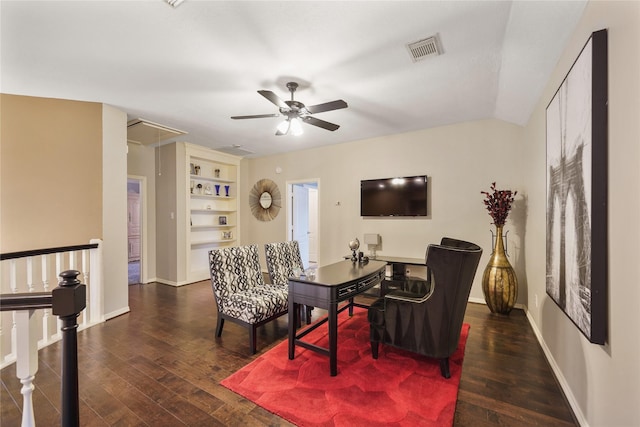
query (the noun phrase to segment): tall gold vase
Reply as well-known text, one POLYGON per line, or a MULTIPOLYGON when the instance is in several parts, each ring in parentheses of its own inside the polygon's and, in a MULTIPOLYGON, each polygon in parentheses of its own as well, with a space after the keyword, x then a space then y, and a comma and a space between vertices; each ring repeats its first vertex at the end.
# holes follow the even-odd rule
POLYGON ((509 262, 504 251, 503 230, 503 226, 496 226, 496 234, 497 232, 495 248, 484 271, 482 282, 484 296, 487 304, 492 313, 509 314, 516 302, 518 290, 517 279, 513 268, 509 262))

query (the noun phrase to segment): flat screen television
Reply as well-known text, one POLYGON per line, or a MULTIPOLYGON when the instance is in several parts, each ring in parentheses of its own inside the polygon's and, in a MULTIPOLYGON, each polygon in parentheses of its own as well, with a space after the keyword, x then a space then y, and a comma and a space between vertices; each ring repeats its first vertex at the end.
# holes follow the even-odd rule
POLYGON ((427 175, 403 177, 366 180, 361 180, 361 216, 368 217, 423 216, 427 216, 427 175))

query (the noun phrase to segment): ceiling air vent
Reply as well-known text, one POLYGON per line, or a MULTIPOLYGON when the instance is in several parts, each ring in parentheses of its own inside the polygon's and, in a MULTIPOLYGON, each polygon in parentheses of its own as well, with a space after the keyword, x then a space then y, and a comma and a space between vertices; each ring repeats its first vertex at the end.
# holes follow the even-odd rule
POLYGON ((158 143, 164 140, 186 134, 186 132, 142 119, 134 119, 127 123, 127 141, 144 145, 148 145, 158 143))
POLYGON ((241 146, 236 144, 233 144, 235 145, 216 148, 214 148, 214 150, 225 153, 233 155, 242 157, 254 154, 254 152, 241 148, 241 146))
POLYGON ((431 56, 436 56, 441 54, 440 43, 437 35, 435 35, 424 39, 410 43, 406 45, 411 57, 413 62, 416 62, 431 56))

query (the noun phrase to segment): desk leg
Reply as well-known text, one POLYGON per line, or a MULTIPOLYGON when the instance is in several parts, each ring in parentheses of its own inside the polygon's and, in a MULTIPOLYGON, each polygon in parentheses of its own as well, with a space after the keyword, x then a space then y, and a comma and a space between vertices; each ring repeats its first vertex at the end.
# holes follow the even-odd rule
POLYGON ((354 298, 350 298, 348 301, 349 304, 348 311, 349 316, 351 317, 353 316, 354 298))
POLYGON ((329 303, 328 314, 329 342, 330 371, 330 376, 337 376, 337 334, 338 336, 337 327, 337 303, 329 303))
POLYGON ((298 304, 294 303, 291 294, 289 298, 288 319, 288 330, 289 334, 288 351, 288 356, 289 360, 293 360, 295 356, 295 347, 296 331, 296 327, 298 320, 298 304))

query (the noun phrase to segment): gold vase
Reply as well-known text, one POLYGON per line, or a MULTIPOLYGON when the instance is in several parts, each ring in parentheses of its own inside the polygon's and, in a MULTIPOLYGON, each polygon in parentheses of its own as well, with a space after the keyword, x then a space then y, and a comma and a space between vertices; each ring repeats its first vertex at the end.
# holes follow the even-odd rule
POLYGON ((495 248, 484 271, 482 282, 484 296, 487 304, 492 313, 505 314, 509 314, 516 302, 518 289, 517 280, 514 270, 507 258, 504 250, 503 235, 503 226, 496 226, 496 241, 495 248))

